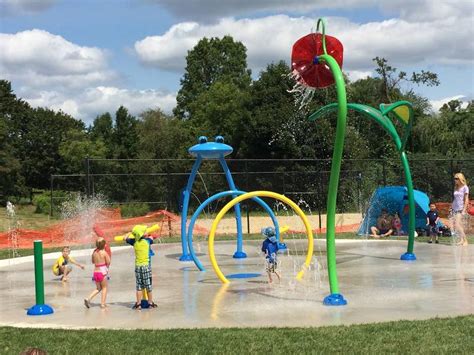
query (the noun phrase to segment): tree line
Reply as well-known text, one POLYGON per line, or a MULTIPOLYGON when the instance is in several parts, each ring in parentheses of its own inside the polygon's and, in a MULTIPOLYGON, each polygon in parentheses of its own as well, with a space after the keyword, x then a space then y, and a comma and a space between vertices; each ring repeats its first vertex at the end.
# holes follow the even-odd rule
MULTIPOLYGON (((157 109, 149 109, 136 116, 131 115, 125 102, 115 113, 106 112, 97 116, 89 127, 82 121, 63 112, 44 108, 34 108, 14 94, 10 81, 0 79, 0 200, 4 201, 12 196, 30 196, 33 189, 48 189, 51 174, 76 174, 85 172, 84 157, 131 159, 189 158, 187 150, 201 134, 211 137, 221 134, 234 149, 231 158, 289 159, 294 158, 327 159, 332 155, 336 119, 327 116, 316 123, 307 121, 308 114, 328 103, 337 102, 334 88, 318 89, 305 109, 295 107, 295 98, 289 91, 294 85, 289 65, 283 61, 268 64, 254 80, 248 66, 245 46, 228 35, 222 38, 204 38, 187 54, 185 71, 177 97, 177 105, 170 116, 157 109)), ((439 85, 438 75, 428 71, 415 72, 410 75, 391 66, 386 59, 377 57, 374 61, 375 76, 353 81, 346 79, 348 102, 362 103, 377 107, 381 104, 406 99, 414 104, 415 119, 408 149, 409 156, 420 159, 447 158, 472 158, 474 135, 473 102, 464 107, 460 101, 454 100, 443 106, 439 112, 432 112, 428 100, 415 92, 416 85, 439 85)), ((364 159, 377 158, 398 159, 394 145, 380 126, 353 112, 349 112, 344 158, 364 159)), ((120 189, 110 186, 111 191, 120 189)))

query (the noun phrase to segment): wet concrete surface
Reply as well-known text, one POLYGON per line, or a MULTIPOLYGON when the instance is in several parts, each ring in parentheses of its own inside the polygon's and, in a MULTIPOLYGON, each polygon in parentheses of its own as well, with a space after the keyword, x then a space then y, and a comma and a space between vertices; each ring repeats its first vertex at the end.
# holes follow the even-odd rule
POLYGON ((399 261, 399 257, 406 249, 406 241, 337 240, 337 263, 340 291, 348 301, 347 306, 329 307, 322 304, 323 298, 329 294, 324 240, 317 240, 312 264, 301 283, 294 279, 304 257, 305 241, 288 241, 291 253, 279 255, 282 282, 269 284, 265 271, 264 257, 259 253, 260 243, 256 241, 247 241, 244 246, 249 258, 237 260, 231 257, 236 248, 233 242, 218 242, 215 247, 217 260, 224 274, 261 273, 258 277, 231 280, 230 285, 222 285, 213 272, 207 254, 207 245, 198 242, 196 249, 207 271, 202 273, 190 262, 179 262, 181 244, 160 244, 153 246, 156 255, 153 259, 153 292, 158 308, 136 311, 131 309, 135 298, 134 255, 131 247, 114 248, 109 285, 108 308, 100 309, 98 295, 89 310, 84 307, 83 300, 95 287, 91 279, 93 268, 90 262, 90 250, 73 250, 71 255, 87 266, 85 271, 74 266, 69 282, 64 283, 52 274, 51 268, 58 253, 44 255, 45 301, 54 308, 54 314, 45 316, 27 316, 25 311, 35 303, 33 258, 28 257, 0 263, 0 325, 27 327, 90 328, 196 328, 207 327, 318 326, 376 322, 406 319, 422 319, 470 314, 474 314, 474 246, 464 247, 415 243, 415 252, 418 260, 414 262, 399 261))

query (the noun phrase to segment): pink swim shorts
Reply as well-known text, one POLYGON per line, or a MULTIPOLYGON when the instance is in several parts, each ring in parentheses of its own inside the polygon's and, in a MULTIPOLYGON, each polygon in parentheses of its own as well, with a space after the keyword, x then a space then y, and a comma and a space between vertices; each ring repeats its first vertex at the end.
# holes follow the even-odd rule
POLYGON ((93 276, 94 281, 99 283, 103 281, 104 279, 104 274, 101 272, 95 272, 94 271, 93 276))

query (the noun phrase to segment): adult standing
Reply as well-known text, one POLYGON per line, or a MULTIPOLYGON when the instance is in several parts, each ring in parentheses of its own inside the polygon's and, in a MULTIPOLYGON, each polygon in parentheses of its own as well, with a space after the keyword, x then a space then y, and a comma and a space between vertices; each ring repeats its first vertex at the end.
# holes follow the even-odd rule
POLYGON ((457 235, 459 235, 460 241, 456 244, 466 246, 468 245, 467 237, 464 231, 463 220, 464 216, 466 216, 469 202, 469 190, 465 176, 461 172, 454 175, 455 190, 454 188, 454 196, 451 208, 452 218, 452 226, 457 235))

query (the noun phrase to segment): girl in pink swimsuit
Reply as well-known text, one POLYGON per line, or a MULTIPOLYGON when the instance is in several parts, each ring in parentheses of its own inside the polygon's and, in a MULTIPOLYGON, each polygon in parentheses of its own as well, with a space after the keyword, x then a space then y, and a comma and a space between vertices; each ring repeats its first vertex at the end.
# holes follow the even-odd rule
POLYGON ((92 262, 94 265, 93 281, 94 280, 96 284, 96 289, 88 296, 90 297, 84 299, 84 303, 87 308, 90 308, 90 301, 98 294, 102 291, 101 300, 101 309, 106 307, 106 302, 108 279, 107 281, 108 268, 110 264, 110 257, 105 250, 106 241, 100 236, 96 241, 96 248, 92 255, 92 262))

